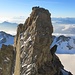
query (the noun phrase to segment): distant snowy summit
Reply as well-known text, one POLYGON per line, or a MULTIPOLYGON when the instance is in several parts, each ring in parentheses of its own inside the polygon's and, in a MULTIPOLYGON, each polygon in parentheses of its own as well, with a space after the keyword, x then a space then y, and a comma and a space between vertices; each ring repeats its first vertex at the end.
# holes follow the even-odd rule
POLYGON ((2 31, 0 31, 0 47, 1 49, 2 44, 9 45, 13 45, 14 43, 14 36, 13 36, 2 31))
POLYGON ((75 54, 75 37, 70 37, 72 36, 68 37, 63 35, 59 36, 53 36, 53 41, 51 47, 55 45, 59 46, 57 48, 57 49, 56 53, 61 54, 75 54))

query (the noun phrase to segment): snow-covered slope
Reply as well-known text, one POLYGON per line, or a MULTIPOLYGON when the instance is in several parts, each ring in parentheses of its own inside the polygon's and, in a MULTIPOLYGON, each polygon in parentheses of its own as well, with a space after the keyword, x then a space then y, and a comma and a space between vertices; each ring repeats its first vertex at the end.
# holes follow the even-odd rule
MULTIPOLYGON (((53 42, 51 46, 51 47, 55 45, 55 44, 58 45, 56 52, 56 54, 60 59, 60 60, 64 66, 64 67, 67 71, 73 73, 71 74, 75 75, 75 58, 74 60, 75 56, 75 37, 73 36, 69 36, 71 37, 60 35, 62 36, 53 36, 53 42)), ((62 71, 64 75, 68 75, 66 71, 62 70, 62 71)))
POLYGON ((14 43, 14 36, 13 36, 2 31, 0 31, 0 47, 1 49, 2 44, 9 45, 13 45, 14 43))
POLYGON ((73 37, 69 37, 61 35, 62 36, 56 36, 58 37, 54 36, 53 37, 53 42, 51 46, 51 47, 55 45, 55 44, 58 45, 56 53, 61 54, 75 54, 75 38, 73 37))

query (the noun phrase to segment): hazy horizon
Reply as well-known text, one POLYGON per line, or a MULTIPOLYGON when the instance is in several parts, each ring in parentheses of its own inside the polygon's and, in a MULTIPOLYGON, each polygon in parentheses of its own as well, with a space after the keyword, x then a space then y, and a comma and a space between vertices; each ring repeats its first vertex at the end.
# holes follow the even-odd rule
MULTIPOLYGON (((52 18, 53 31, 53 35, 59 36, 60 35, 73 36, 75 36, 75 32, 74 34, 75 30, 75 18, 54 18, 53 20, 52 18)), ((9 21, 5 21, 1 23, 0 24, 0 31, 3 31, 13 35, 15 35, 17 31, 17 28, 18 24, 17 23, 7 22, 9 21)))

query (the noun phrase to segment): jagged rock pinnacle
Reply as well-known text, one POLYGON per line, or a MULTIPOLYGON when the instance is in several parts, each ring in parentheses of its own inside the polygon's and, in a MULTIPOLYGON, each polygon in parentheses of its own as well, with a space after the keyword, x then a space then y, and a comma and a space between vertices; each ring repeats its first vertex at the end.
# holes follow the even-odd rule
MULTIPOLYGON (((30 17, 27 18, 24 24, 25 25, 20 26, 19 24, 17 32, 18 33, 15 38, 15 43, 16 41, 15 45, 16 53, 16 57, 15 72, 14 74, 17 75, 60 75, 61 71, 61 67, 62 69, 63 67, 60 61, 56 55, 54 54, 55 52, 57 50, 53 50, 53 51, 51 50, 52 52, 53 54, 51 54, 50 49, 50 46, 52 42, 52 37, 53 27, 51 21, 51 17, 50 17, 51 15, 48 10, 43 8, 37 7, 33 7, 32 9, 32 13, 31 11, 30 17)), ((57 48, 52 48, 52 49, 56 49, 57 48)))

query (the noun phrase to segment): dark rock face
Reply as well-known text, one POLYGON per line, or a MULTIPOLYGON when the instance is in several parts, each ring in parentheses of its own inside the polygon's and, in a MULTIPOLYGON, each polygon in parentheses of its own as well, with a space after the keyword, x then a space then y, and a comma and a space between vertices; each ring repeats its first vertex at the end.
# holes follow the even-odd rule
POLYGON ((12 75, 12 74, 14 68, 14 64, 13 66, 14 62, 14 53, 13 46, 7 45, 9 46, 6 45, 2 45, 2 48, 0 50, 0 75, 12 75))
POLYGON ((33 7, 32 10, 32 14, 31 12, 30 17, 28 17, 25 23, 23 24, 25 25, 21 25, 21 23, 18 27, 17 34, 15 38, 15 42, 14 46, 15 44, 16 54, 16 59, 15 70, 14 74, 17 75, 61 75, 61 70, 63 67, 63 66, 60 61, 58 57, 54 54, 56 50, 57 46, 53 46, 55 47, 50 50, 50 46, 52 42, 52 35, 53 29, 50 16, 51 16, 51 15, 48 10, 44 9, 45 8, 33 7))

